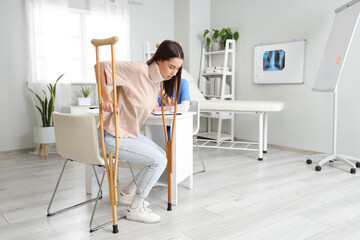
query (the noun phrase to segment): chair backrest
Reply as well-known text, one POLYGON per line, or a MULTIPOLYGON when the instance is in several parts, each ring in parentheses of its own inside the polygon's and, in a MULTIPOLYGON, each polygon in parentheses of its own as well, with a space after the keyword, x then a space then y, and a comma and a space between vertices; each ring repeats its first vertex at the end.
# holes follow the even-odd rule
POLYGON ((189 111, 197 112, 195 113, 197 114, 193 115, 193 135, 196 135, 198 133, 200 125, 200 103, 197 101, 191 101, 189 111))
POLYGON ((83 114, 79 115, 71 114, 66 114, 55 112, 53 114, 55 134, 57 152, 64 158, 73 160, 79 162, 90 164, 99 165, 104 165, 104 162, 99 153, 99 147, 96 124, 95 116, 91 114, 83 114))

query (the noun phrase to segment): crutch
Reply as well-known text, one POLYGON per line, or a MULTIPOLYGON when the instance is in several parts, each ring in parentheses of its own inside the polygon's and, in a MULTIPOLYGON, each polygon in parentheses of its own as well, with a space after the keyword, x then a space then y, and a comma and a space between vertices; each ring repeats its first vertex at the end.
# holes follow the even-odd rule
POLYGON ((167 126, 165 121, 165 117, 163 105, 163 82, 161 82, 161 105, 162 117, 165 135, 166 150, 167 164, 166 170, 168 175, 168 206, 167 210, 170 211, 172 210, 171 189, 171 176, 173 169, 173 141, 175 125, 176 121, 177 103, 177 79, 175 82, 175 100, 174 105, 175 103, 174 110, 173 121, 171 135, 170 142, 168 139, 167 130, 167 126))
POLYGON ((108 179, 110 203, 112 205, 113 229, 113 233, 118 233, 117 215, 117 211, 116 207, 117 203, 117 179, 118 157, 118 114, 116 110, 117 108, 116 80, 115 63, 115 57, 114 46, 119 39, 115 36, 107 39, 92 39, 91 43, 95 46, 96 50, 96 77, 98 89, 99 115, 100 125, 101 143, 102 147, 103 157, 105 164, 108 179), (101 87, 100 76, 99 53, 99 46, 111 45, 112 68, 113 90, 113 105, 114 111, 115 133, 115 159, 110 151, 107 157, 106 153, 104 140, 103 119, 102 109, 101 102, 102 104, 101 87))

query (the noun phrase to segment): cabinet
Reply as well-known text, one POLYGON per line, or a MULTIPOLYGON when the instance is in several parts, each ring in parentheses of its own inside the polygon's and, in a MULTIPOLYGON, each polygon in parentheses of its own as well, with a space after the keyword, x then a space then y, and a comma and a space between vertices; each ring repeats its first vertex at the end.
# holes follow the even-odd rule
MULTIPOLYGON (((201 56, 199 80, 199 87, 206 99, 213 100, 234 100, 235 84, 235 40, 226 40, 225 49, 218 51, 207 51, 205 44, 203 47, 201 56)), ((197 136, 217 140, 217 142, 228 140, 233 141, 234 139, 234 113, 229 113, 214 112, 210 113, 201 113, 201 117, 207 118, 207 131, 198 133, 197 136), (222 132, 223 120, 229 121, 230 127, 230 133, 226 134, 222 132), (217 118, 217 128, 213 131, 212 120, 217 118)))

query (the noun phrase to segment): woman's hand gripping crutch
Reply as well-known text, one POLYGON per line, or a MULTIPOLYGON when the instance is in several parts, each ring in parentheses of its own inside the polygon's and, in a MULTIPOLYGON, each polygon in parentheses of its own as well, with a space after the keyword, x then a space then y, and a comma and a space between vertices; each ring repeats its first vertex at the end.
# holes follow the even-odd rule
POLYGON ((168 176, 168 206, 167 210, 170 211, 172 210, 172 206, 171 191, 172 193, 171 186, 171 182, 173 167, 173 142, 175 125, 176 121, 177 105, 177 81, 175 81, 175 89, 174 104, 174 108, 173 123, 171 129, 171 137, 169 142, 167 132, 167 126, 165 120, 164 108, 163 99, 163 82, 161 82, 161 91, 160 89, 161 95, 161 105, 162 117, 164 129, 165 137, 166 149, 167 165, 166 169, 168 176))
POLYGON ((113 229, 113 233, 118 233, 117 215, 117 211, 116 207, 117 203, 117 179, 118 157, 118 116, 117 105, 116 82, 115 61, 115 57, 114 46, 118 40, 116 36, 111 38, 105 39, 94 39, 90 42, 96 47, 96 77, 98 89, 99 115, 100 124, 101 142, 102 147, 103 157, 105 164, 108 180, 109 186, 109 190, 110 204, 112 205, 113 229), (107 156, 105 148, 103 123, 102 104, 101 85, 102 85, 100 77, 99 51, 99 46, 111 45, 112 68, 113 88, 113 107, 114 111, 115 133, 115 139, 116 143, 115 152, 115 158, 113 158, 111 151, 107 156))

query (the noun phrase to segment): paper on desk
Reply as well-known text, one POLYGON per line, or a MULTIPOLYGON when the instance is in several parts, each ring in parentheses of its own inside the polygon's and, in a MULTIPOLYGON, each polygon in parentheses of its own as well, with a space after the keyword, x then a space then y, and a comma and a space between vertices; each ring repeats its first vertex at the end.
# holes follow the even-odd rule
MULTIPOLYGON (((174 112, 170 110, 168 111, 164 111, 164 114, 167 115, 173 115, 174 113, 174 112)), ((162 115, 162 112, 160 111, 156 111, 158 112, 152 112, 153 115, 162 115)), ((178 112, 177 113, 176 115, 180 115, 182 113, 178 112)))

